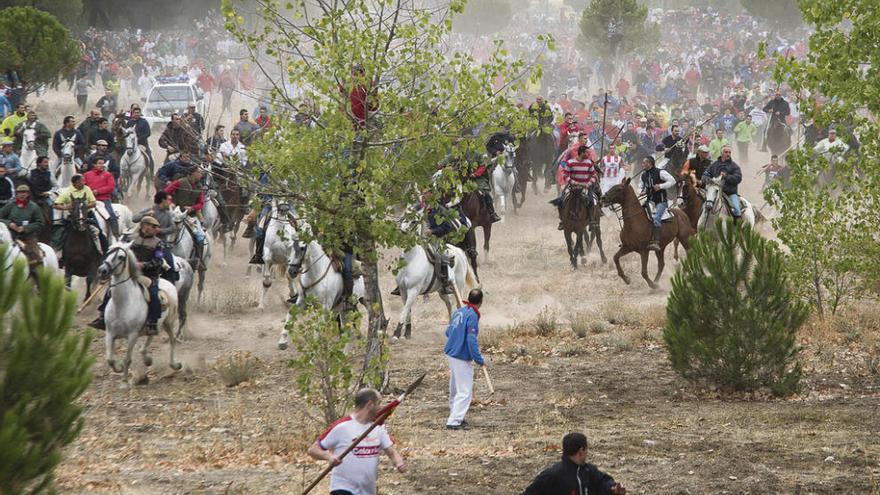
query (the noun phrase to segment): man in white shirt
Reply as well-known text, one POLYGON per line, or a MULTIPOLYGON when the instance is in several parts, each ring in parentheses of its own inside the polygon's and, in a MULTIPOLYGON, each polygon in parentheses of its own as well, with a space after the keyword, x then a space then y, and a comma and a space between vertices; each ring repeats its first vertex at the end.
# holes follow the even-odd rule
POLYGON ((247 160, 245 147, 240 141, 240 132, 234 128, 230 134, 230 140, 223 142, 220 146, 218 150, 221 159, 224 163, 228 161, 237 162, 243 167, 247 167, 247 160))
POLYGON ((377 426, 343 460, 338 457, 362 434, 369 428, 380 411, 381 397, 375 389, 366 388, 358 391, 355 397, 355 409, 353 413, 334 422, 315 442, 308 450, 308 455, 317 460, 325 460, 332 466, 336 466, 331 472, 330 495, 375 495, 380 452, 385 452, 391 460, 398 472, 406 472, 406 464, 397 450, 384 424, 377 426))

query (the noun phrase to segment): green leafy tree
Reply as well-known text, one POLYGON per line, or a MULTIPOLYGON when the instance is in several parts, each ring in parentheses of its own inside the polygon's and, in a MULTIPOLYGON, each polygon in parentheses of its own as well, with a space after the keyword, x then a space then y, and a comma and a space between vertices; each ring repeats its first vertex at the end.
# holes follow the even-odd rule
POLYGON ((469 0, 462 15, 456 18, 454 22, 454 29, 459 32, 471 34, 490 34, 507 27, 511 20, 513 13, 512 5, 510 0, 469 0))
POLYGON ((755 16, 763 18, 778 28, 787 28, 796 27, 803 23, 798 6, 798 0, 741 0, 741 4, 746 11, 755 16))
POLYGON ((580 29, 578 43, 582 50, 591 51, 608 60, 654 45, 660 40, 659 25, 647 23, 648 6, 639 4, 638 0, 591 0, 589 5, 582 13, 579 25, 580 29))
POLYGON ((48 13, 55 17, 58 21, 66 25, 70 25, 78 21, 83 11, 83 5, 82 0, 0 0, 0 9, 11 7, 32 7, 48 13))
MULTIPOLYGON (((268 183, 261 186, 263 191, 293 200, 299 216, 308 222, 311 234, 328 250, 338 252, 347 245, 361 259, 369 318, 365 367, 384 352, 383 330, 387 326, 379 283, 379 258, 383 247, 409 247, 419 240, 417 229, 402 230, 401 220, 416 224, 415 212, 405 207, 418 203, 423 191, 433 189, 432 202, 452 192, 474 164, 462 159, 468 153, 484 153, 485 134, 504 124, 522 122, 524 111, 510 98, 511 89, 522 85, 528 77, 540 77, 540 68, 510 56, 500 41, 494 44, 488 61, 479 64, 468 54, 447 52, 444 42, 452 27, 452 15, 464 11, 464 2, 456 0, 445 10, 423 8, 401 0, 354 0, 347 2, 318 1, 318 15, 312 15, 302 3, 282 5, 272 0, 259 0, 257 28, 248 29, 233 0, 226 0, 222 6, 228 29, 249 48, 252 60, 269 83, 279 114, 271 132, 249 148, 249 160, 268 173, 268 183), (362 123, 353 113, 351 94, 359 94, 369 112, 362 123), (450 152, 454 158, 440 180, 432 180, 437 165, 450 152), (293 124, 291 113, 310 116, 311 126, 293 124), (486 124, 483 137, 473 137, 472 130, 486 124)), ((552 46, 552 38, 540 38, 552 46)))
POLYGON ((799 3, 804 20, 814 28, 809 40, 810 50, 804 59, 777 57, 773 75, 777 81, 789 85, 795 95, 801 95, 799 107, 821 127, 833 125, 837 128, 839 137, 850 145, 851 151, 831 167, 823 157, 817 157, 809 148, 791 152, 786 157, 790 168, 791 184, 783 188, 777 185, 766 192, 765 197, 778 211, 773 223, 779 237, 789 249, 788 264, 799 286, 812 288, 807 294, 818 312, 835 311, 847 298, 860 297, 877 290, 880 267, 876 234, 880 228, 880 129, 876 117, 880 112, 880 51, 876 50, 876 40, 880 38, 880 16, 876 15, 876 3, 869 0, 845 0, 831 4, 814 0, 803 0, 799 3))
POLYGON ((797 360, 796 333, 808 316, 808 309, 792 292, 785 270, 782 252, 774 244, 746 226, 735 228, 719 219, 717 239, 714 235, 700 234, 692 245, 687 257, 673 278, 671 291, 667 304, 667 324, 663 334, 673 369, 686 378, 707 380, 726 388, 745 390, 767 386, 780 395, 796 391, 800 376, 800 366, 797 360))
MULTIPOLYGON (((39 290, 35 295, 27 277, 27 270, 24 262, 16 262, 11 269, 0 272, 0 494, 40 494, 53 492, 53 473, 62 456, 62 449, 76 438, 83 426, 82 405, 75 403, 92 379, 90 368, 93 360, 88 353, 91 337, 90 333, 78 334, 71 331, 76 295, 65 290, 62 278, 43 271, 39 277, 39 290)), ((0 245, 0 260, 6 259, 6 248, 0 245)))
POLYGON ((0 67, 17 72, 27 94, 35 91, 40 85, 53 83, 61 76, 74 70, 79 61, 81 52, 79 46, 63 25, 50 14, 31 7, 12 7, 0 11, 0 67))

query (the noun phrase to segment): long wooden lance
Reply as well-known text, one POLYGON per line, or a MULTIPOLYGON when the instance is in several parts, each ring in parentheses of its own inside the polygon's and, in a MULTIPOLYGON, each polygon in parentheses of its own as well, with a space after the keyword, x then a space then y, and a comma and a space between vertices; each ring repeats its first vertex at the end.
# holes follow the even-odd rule
MULTIPOLYGON (((349 447, 337 457, 340 461, 345 457, 378 426, 382 424, 395 409, 402 402, 420 385, 426 376, 426 371, 407 387, 407 388, 401 395, 382 408, 377 414, 369 428, 353 441, 349 447)), ((308 494, 335 467, 334 465, 328 465, 321 473, 302 493, 302 495, 308 494)))
POLYGON ((608 104, 608 93, 607 90, 604 94, 603 112, 602 129, 602 136, 600 146, 600 152, 599 159, 601 160, 604 155, 604 146, 606 131, 607 106, 608 104))

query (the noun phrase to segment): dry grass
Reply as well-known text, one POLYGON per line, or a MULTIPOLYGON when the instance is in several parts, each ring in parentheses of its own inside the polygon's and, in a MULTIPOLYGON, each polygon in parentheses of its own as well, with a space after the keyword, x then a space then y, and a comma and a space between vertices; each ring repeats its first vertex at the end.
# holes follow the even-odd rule
POLYGON ((225 286, 214 286, 211 290, 207 290, 202 301, 197 307, 203 311, 215 314, 239 314, 256 306, 259 296, 259 292, 249 284, 232 284, 225 286))
POLYGON ((660 328, 661 329, 665 327, 666 323, 666 307, 661 305, 655 305, 642 308, 640 316, 640 322, 643 326, 654 329, 660 328))
POLYGON ((612 302, 610 301, 603 304, 600 308, 599 315, 606 321, 614 325, 632 326, 640 323, 640 311, 635 307, 629 304, 622 303, 618 301, 612 302))
POLYGON ((626 333, 611 333, 602 338, 602 345, 618 352, 623 352, 632 350, 633 346, 633 341, 631 336, 626 333))
POLYGON ((252 380, 256 374, 256 368, 259 360, 249 352, 245 351, 235 351, 232 355, 220 358, 215 367, 223 384, 228 387, 232 387, 244 382, 248 382, 252 380))
POLYGON ((559 329, 559 324, 556 312, 545 306, 537 316, 533 322, 533 329, 538 336, 545 337, 555 335, 559 329))

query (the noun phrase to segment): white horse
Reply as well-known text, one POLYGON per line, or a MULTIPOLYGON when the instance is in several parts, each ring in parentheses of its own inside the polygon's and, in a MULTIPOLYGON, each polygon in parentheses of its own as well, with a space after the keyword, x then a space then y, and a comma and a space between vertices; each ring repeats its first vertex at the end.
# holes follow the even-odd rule
POLYGON ((175 266, 174 267, 178 275, 178 280, 173 283, 178 295, 178 324, 176 337, 180 341, 188 316, 187 303, 194 281, 194 272, 188 261, 178 256, 173 256, 175 266))
POLYGON ((506 143, 502 162, 497 164, 494 169, 492 175, 493 189, 495 198, 499 201, 498 210, 507 213, 508 209, 508 198, 514 205, 514 211, 516 211, 516 206, 512 199, 512 191, 517 179, 515 162, 516 148, 512 143, 506 143))
MULTIPOLYGON (((105 311, 106 330, 105 337, 105 351, 108 366, 116 372, 122 374, 122 387, 128 387, 128 373, 133 350, 146 322, 148 305, 147 301, 148 293, 139 281, 140 274, 135 256, 126 244, 115 244, 109 249, 105 259, 99 267, 98 272, 102 278, 110 276, 111 280, 108 290, 112 293, 105 311), (118 367, 114 358, 114 343, 117 338, 127 339, 127 351, 122 367, 118 367)), ((175 329, 177 323, 178 295, 174 285, 163 279, 159 279, 160 296, 163 292, 167 303, 158 321, 158 326, 168 334, 170 350, 169 366, 175 370, 181 369, 181 364, 174 359, 175 329)), ((140 351, 145 366, 152 366, 152 359, 147 352, 153 337, 148 335, 140 351)))
MULTIPOLYGON (((120 158, 120 169, 121 177, 125 186, 122 190, 126 195, 133 184, 137 189, 134 194, 139 193, 140 183, 148 166, 146 152, 138 145, 137 136, 133 127, 122 129, 125 140, 126 149, 120 158)), ((151 181, 146 179, 145 191, 148 195, 151 181)))
POLYGON ((108 240, 108 245, 113 244, 120 241, 122 233, 133 230, 135 226, 132 220, 133 215, 130 209, 126 205, 118 203, 112 203, 112 207, 117 217, 120 236, 113 234, 109 221, 109 214, 106 210, 106 205, 102 202, 98 200, 95 210, 95 215, 99 228, 108 240))
MULTIPOLYGON (((6 224, 0 222, 0 245, 5 245, 9 246, 4 257, 0 261, 0 271, 5 271, 11 268, 13 263, 20 258, 27 263, 26 255, 21 250, 17 243, 13 241, 11 234, 6 224)), ((43 259, 42 264, 43 268, 59 276, 63 276, 63 272, 59 267, 58 259, 54 249, 43 243, 38 243, 43 255, 43 259)))
POLYGON ((36 130, 32 124, 25 123, 22 135, 21 162, 23 169, 29 174, 32 169, 36 168, 37 154, 35 145, 36 137, 36 130))
MULTIPOLYGON (((436 275, 434 264, 429 261, 425 248, 417 244, 402 255, 404 265, 399 271, 396 278, 403 304, 398 323, 392 338, 399 338, 401 334, 401 329, 405 327, 404 337, 409 339, 411 335, 411 315, 412 307, 419 295, 427 295, 436 291, 445 304, 451 318, 452 306, 448 295, 440 293, 441 285, 439 279, 436 275)), ((466 297, 470 290, 480 286, 464 251, 454 245, 446 244, 446 251, 453 256, 453 265, 449 269, 449 279, 454 282, 461 296, 466 297)))
MULTIPOLYGON (((341 302, 343 291, 343 280, 342 273, 335 268, 331 259, 316 240, 306 243, 297 238, 294 243, 294 248, 289 260, 288 275, 289 279, 294 280, 298 275, 300 284, 298 291, 297 305, 304 306, 307 296, 313 296, 325 309, 341 311, 341 302)), ((363 304, 365 289, 363 277, 359 277, 354 280, 352 293, 357 300, 363 304)), ((282 350, 286 349, 290 343, 289 334, 285 326, 281 332, 277 347, 282 350)))
POLYGON ((203 220, 204 218, 203 226, 207 234, 216 238, 221 232, 221 222, 218 207, 214 200, 217 194, 217 191, 213 189, 209 189, 205 192, 204 205, 202 210, 203 220))
MULTIPOLYGON (((176 206, 171 212, 177 231, 168 239, 168 243, 172 246, 172 253, 175 255, 192 262, 197 261, 193 258, 194 252, 194 239, 183 222, 188 222, 186 213, 176 206)), ((201 302, 204 289, 204 284, 206 272, 213 252, 213 240, 210 235, 206 235, 201 260, 201 265, 197 269, 193 266, 193 270, 198 272, 198 292, 197 301, 201 302)))
POLYGON ((75 137, 71 137, 63 140, 61 147, 61 157, 56 163, 54 169, 54 174, 56 178, 60 176, 59 184, 62 189, 70 186, 72 177, 76 174, 78 167, 75 158, 75 137))
MULTIPOLYGON (((698 223, 698 230, 703 230, 707 228, 714 228, 714 222, 717 217, 731 217, 732 213, 725 203, 727 202, 722 193, 722 179, 720 176, 710 180, 706 184, 706 198, 703 205, 703 210, 698 223)), ((763 215, 747 200, 743 197, 739 195, 742 222, 752 227, 764 219, 763 215)))
POLYGON ((294 250, 298 236, 296 230, 296 220, 290 206, 273 201, 270 219, 265 232, 265 240, 263 250, 263 264, 261 272, 263 277, 262 285, 263 289, 258 305, 259 309, 265 309, 268 292, 272 284, 276 267, 287 277, 288 287, 291 300, 297 292, 293 278, 289 277, 287 269, 294 254, 294 250))

